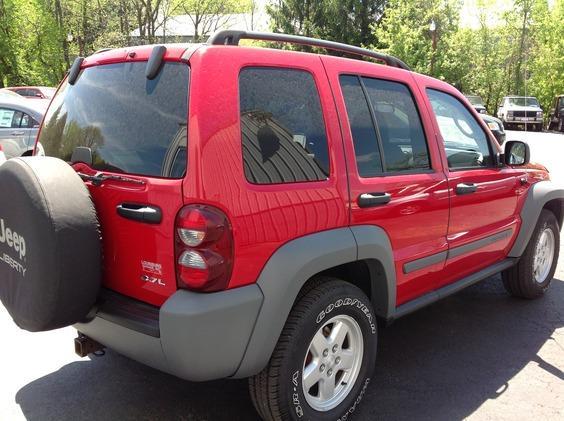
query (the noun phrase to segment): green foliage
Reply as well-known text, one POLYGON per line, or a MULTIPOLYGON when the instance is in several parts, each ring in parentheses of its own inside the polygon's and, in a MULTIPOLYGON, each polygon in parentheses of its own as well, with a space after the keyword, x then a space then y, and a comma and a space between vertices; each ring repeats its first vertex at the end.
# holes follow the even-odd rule
MULTIPOLYGON (((462 0, 272 0, 267 7, 273 31, 317 37, 383 50, 402 59, 416 71, 434 76, 453 84, 466 93, 481 95, 489 111, 493 113, 502 97, 509 94, 527 94, 537 96, 546 111, 554 95, 564 94, 564 0, 513 0, 511 9, 499 10, 499 2, 492 0, 476 0, 477 23, 469 26, 462 15, 462 0), (435 23, 435 30, 431 31, 430 23, 435 23)), ((215 30, 216 23, 223 14, 256 11, 258 0, 0 0, 0 86, 34 84, 57 85, 75 57, 88 55, 101 48, 126 46, 135 43, 165 42, 159 37, 162 21, 179 14, 189 14, 198 28, 197 38, 201 40, 215 30), (132 40, 131 32, 139 27, 140 36, 132 40)))
POLYGON ((272 27, 274 31, 320 38, 342 42, 354 45, 370 45, 376 42, 376 35, 371 27, 379 21, 384 9, 385 0, 282 0, 271 4, 267 9, 272 19, 272 27))
POLYGON ((512 94, 537 96, 546 111, 553 96, 564 92, 564 0, 555 0, 553 7, 549 8, 547 0, 514 0, 512 9, 508 11, 498 11, 498 3, 485 0, 477 2, 478 27, 462 27, 458 19, 461 2, 453 0, 413 0, 409 1, 389 0, 382 23, 373 28, 380 42, 375 48, 379 47, 402 59, 417 71, 437 77, 453 84, 466 93, 478 94, 484 99, 485 105, 491 113, 495 113, 497 105, 503 96, 512 94), (436 23, 436 48, 433 50, 433 34, 429 27, 432 20, 436 23))
POLYGON ((457 0, 414 0, 408 2, 400 0, 390 0, 387 5, 382 23, 374 28, 380 44, 373 47, 383 49, 390 54, 399 57, 418 72, 429 74, 435 77, 447 77, 449 67, 452 67, 452 56, 456 54, 452 47, 453 38, 458 27, 458 19, 461 3, 457 0), (431 30, 431 22, 434 22, 434 31, 431 30))

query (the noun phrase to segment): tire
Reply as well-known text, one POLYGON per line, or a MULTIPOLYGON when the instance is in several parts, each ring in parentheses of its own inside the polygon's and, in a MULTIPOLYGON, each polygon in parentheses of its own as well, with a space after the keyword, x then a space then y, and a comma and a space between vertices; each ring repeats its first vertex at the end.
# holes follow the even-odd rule
POLYGON ((101 244, 96 213, 87 188, 71 166, 59 159, 48 157, 12 158, 0 167, 0 233, 0 299, 18 326, 32 332, 49 330, 70 325, 83 320, 95 303, 101 282, 101 244))
POLYGON ((377 323, 370 301, 362 291, 354 285, 334 278, 323 277, 315 280, 307 291, 300 295, 290 314, 268 365, 262 372, 249 379, 249 389, 255 407, 262 418, 267 421, 306 420, 344 420, 350 418, 365 394, 375 365, 377 342, 377 323), (338 341, 343 347, 333 345, 324 335, 331 331, 333 335, 344 330, 348 332, 343 341, 338 341), (318 381, 313 380, 309 391, 305 390, 303 372, 307 367, 318 381), (338 370, 346 359, 351 368, 347 370, 338 370), (338 384, 331 395, 331 382, 324 382, 328 378, 338 384), (322 399, 322 390, 334 399, 322 399), (319 346, 315 346, 312 341, 315 336, 319 346))
POLYGON ((506 289, 511 295, 522 298, 533 299, 542 296, 549 287, 555 272, 558 260, 560 242, 558 221, 553 213, 544 208, 541 212, 532 236, 523 255, 515 266, 502 272, 502 277, 503 283, 506 289), (542 255, 542 250, 547 250, 541 245, 546 241, 552 244, 549 251, 542 255), (535 270, 535 260, 540 258, 542 261, 536 265, 537 270, 535 270))

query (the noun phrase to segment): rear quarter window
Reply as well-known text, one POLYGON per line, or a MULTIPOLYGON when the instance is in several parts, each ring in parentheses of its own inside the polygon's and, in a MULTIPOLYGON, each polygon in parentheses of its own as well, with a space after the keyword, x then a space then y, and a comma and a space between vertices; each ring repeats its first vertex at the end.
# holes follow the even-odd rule
POLYGON ((240 101, 240 118, 245 176, 249 182, 257 184, 269 184, 326 180, 329 173, 329 159, 326 132, 318 92, 312 75, 306 71, 291 69, 253 67, 242 69, 239 79, 240 101))

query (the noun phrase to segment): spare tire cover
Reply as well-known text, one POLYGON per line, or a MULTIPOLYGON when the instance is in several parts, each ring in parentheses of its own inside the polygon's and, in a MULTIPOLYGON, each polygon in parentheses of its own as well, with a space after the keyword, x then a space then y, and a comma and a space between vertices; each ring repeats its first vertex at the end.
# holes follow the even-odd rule
POLYGON ((84 319, 96 301, 101 281, 101 248, 100 233, 95 210, 86 186, 70 165, 60 159, 49 157, 13 158, 0 166, 0 299, 18 326, 29 331, 45 331, 70 325, 84 319))

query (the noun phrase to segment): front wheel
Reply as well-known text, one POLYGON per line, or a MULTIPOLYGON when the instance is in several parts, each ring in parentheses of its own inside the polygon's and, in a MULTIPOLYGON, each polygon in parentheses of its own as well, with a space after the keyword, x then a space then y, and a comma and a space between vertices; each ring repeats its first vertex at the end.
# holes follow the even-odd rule
POLYGON ((502 272, 502 277, 505 288, 511 295, 523 298, 533 299, 542 295, 549 287, 555 272, 558 259, 560 242, 558 221, 553 213, 547 209, 543 209, 539 217, 536 227, 524 253, 517 265, 502 272))
POLYGON ((332 278, 324 277, 316 280, 308 291, 299 297, 290 314, 268 366, 260 373, 249 379, 250 393, 255 406, 263 420, 336 420, 350 417, 365 394, 375 363, 377 340, 377 322, 368 298, 359 288, 349 283, 332 278))

